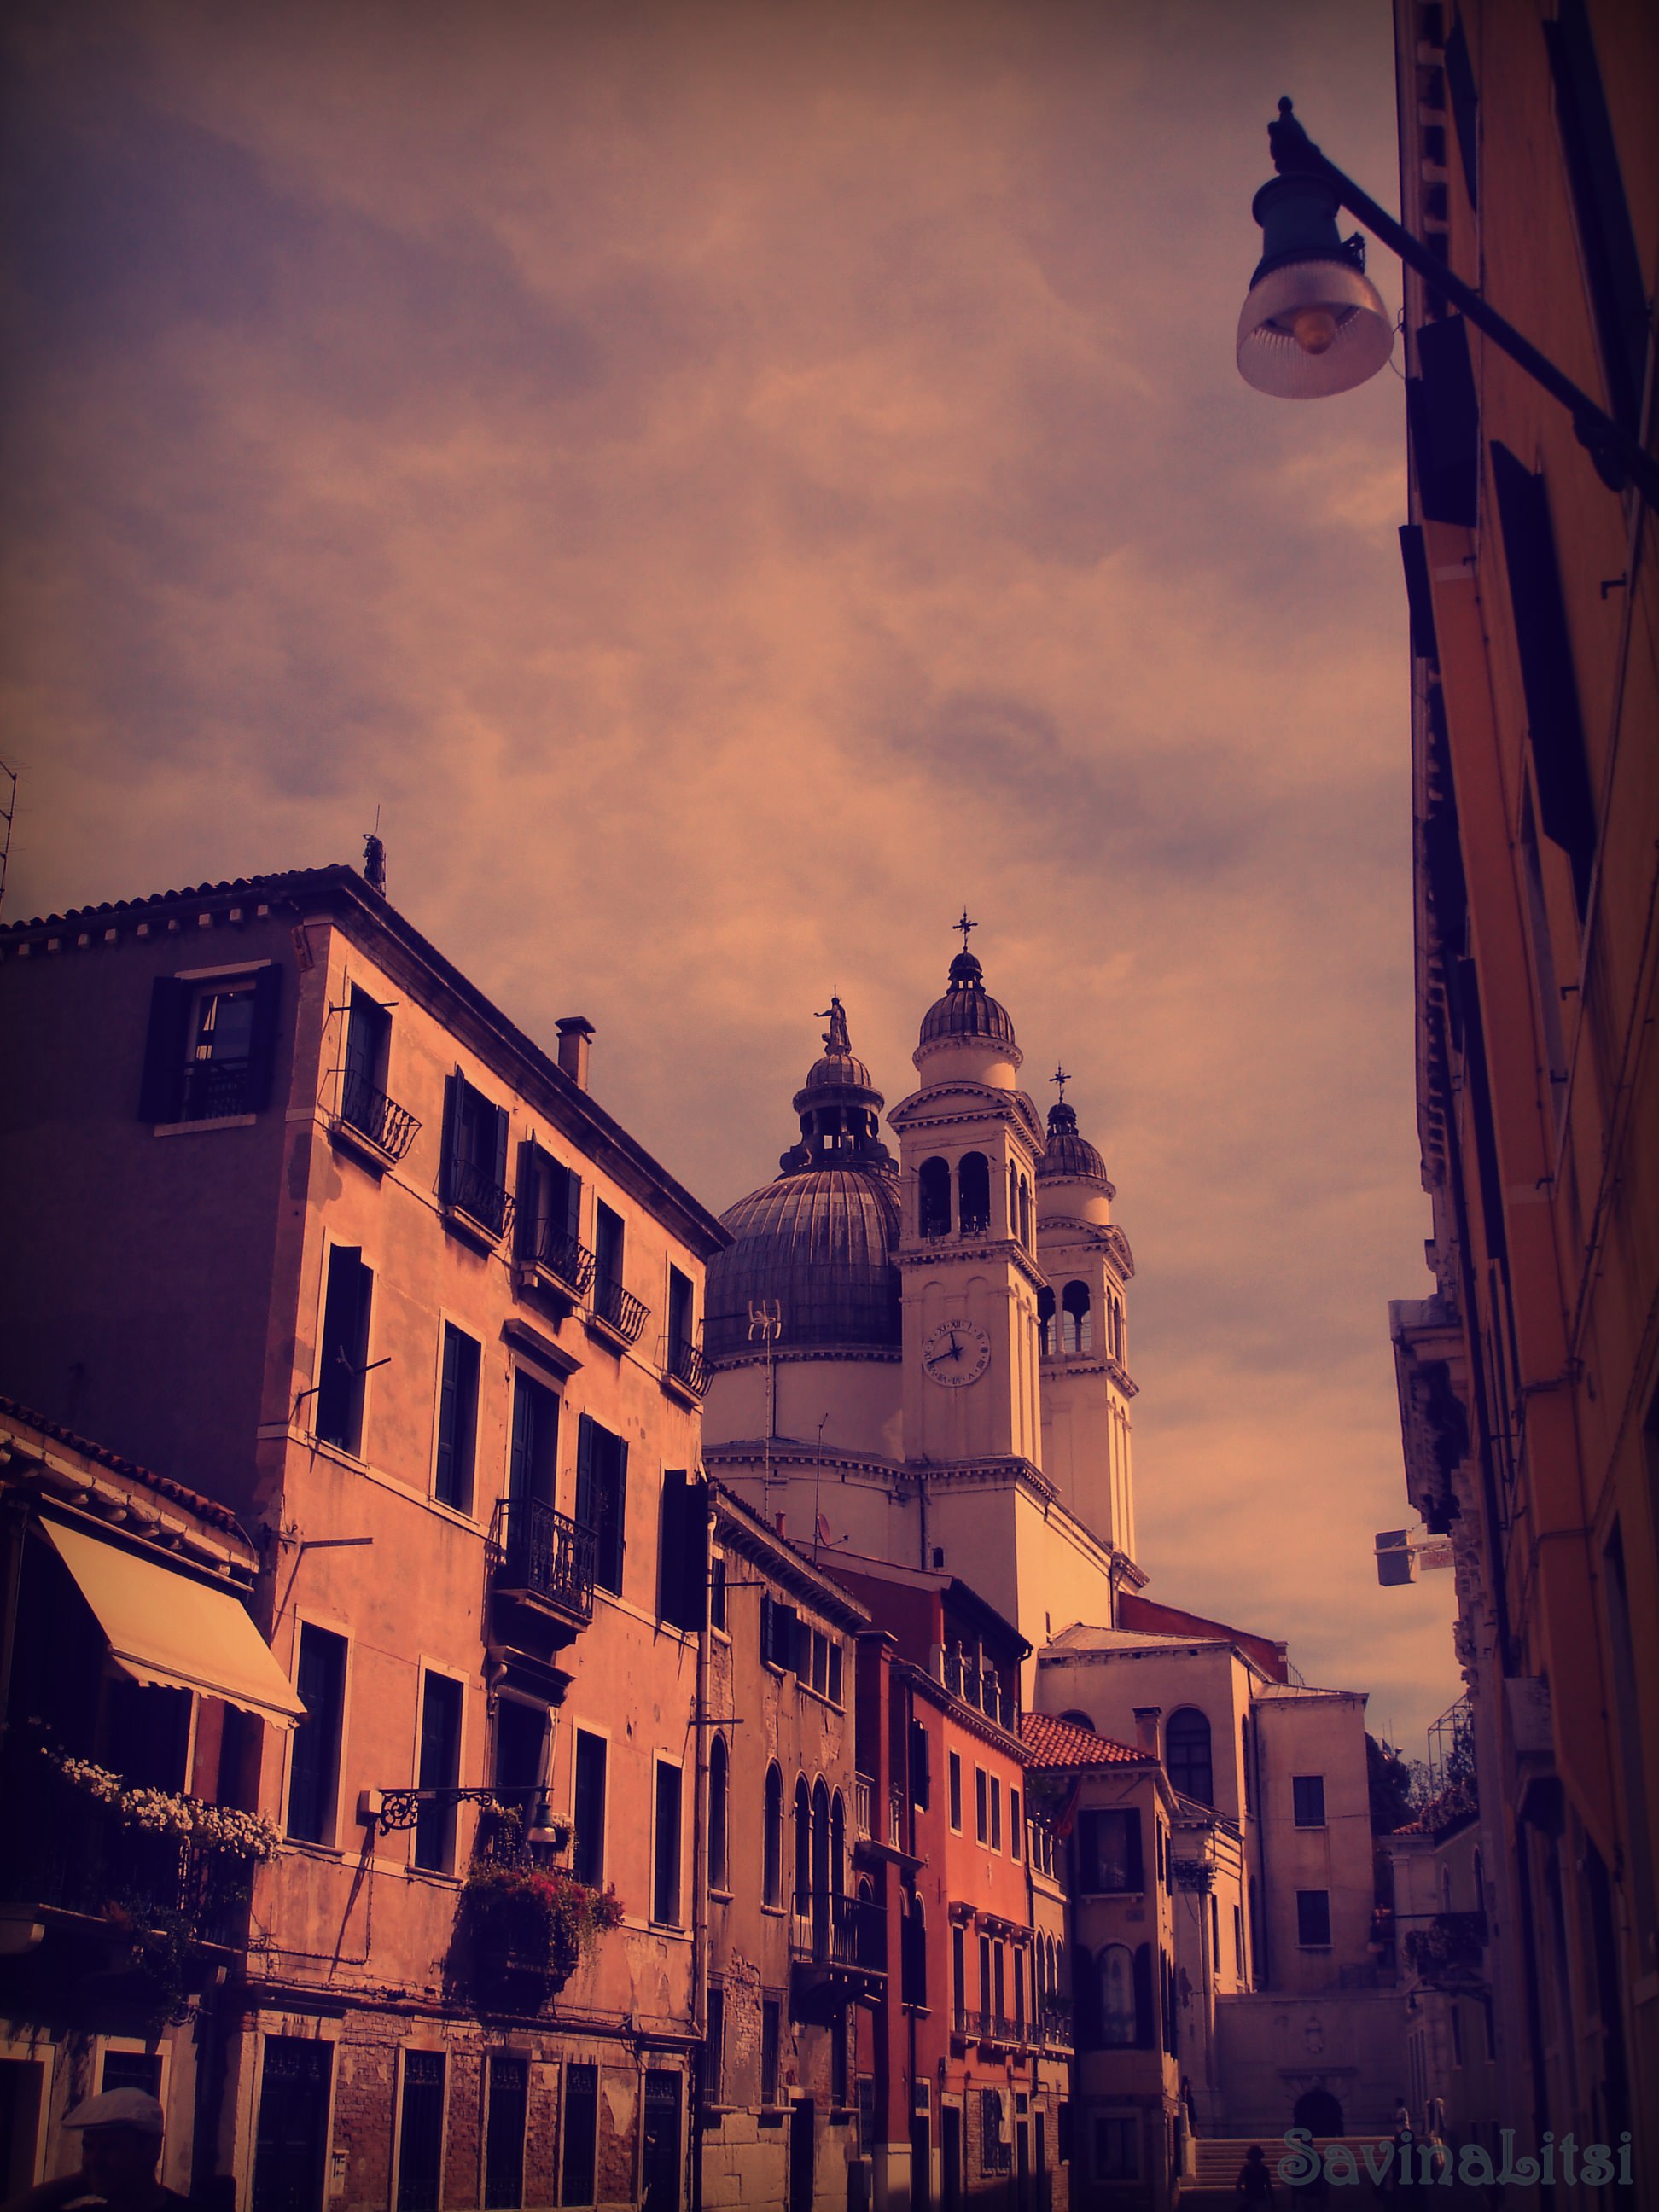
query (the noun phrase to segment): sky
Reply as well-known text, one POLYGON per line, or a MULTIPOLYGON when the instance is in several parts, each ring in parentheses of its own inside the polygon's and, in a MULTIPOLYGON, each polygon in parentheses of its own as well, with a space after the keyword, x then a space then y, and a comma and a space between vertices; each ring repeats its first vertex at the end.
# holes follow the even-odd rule
MULTIPOLYGON (((1397 204, 1391 18, 1382 0, 679 0, 265 6, 13 0, 9 40, 3 757, 21 775, 6 915, 356 857, 378 817, 393 902, 533 1036, 590 1017, 594 1094, 716 1211, 771 1176, 832 988, 890 1105, 969 910, 988 987, 1011 1010, 1040 1110, 1062 1060, 1082 1128, 1105 1153, 1137 1265, 1130 1318, 1139 1546, 1152 1594, 1286 1639, 1307 1680, 1370 1689, 1370 1723, 1411 1751, 1456 1692, 1447 1575, 1380 1591, 1373 1532, 1407 1523, 1386 1301, 1429 1292, 1413 1097, 1408 667, 1396 526, 1404 517, 1404 416, 1398 375, 1316 405, 1263 398, 1237 376, 1232 335, 1260 239, 1249 212, 1279 94, 1375 197, 1397 204)), ((1379 248, 1370 270, 1392 310, 1400 276, 1379 248)))

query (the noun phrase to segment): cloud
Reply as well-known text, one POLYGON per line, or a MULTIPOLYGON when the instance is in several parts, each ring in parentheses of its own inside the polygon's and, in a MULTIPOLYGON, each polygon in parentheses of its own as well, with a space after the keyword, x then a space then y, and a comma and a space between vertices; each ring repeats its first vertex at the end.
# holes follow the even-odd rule
POLYGON ((1385 1685, 1407 1739, 1455 1688, 1442 1605, 1427 1592, 1371 1594, 1370 1532, 1406 1517, 1384 1302, 1423 1288, 1412 1088, 1407 660, 1396 545, 1403 435, 1395 379, 1317 409, 1275 405, 1243 386, 1230 357, 1273 100, 1288 87, 1317 137, 1386 199, 1394 157, 1389 24, 1370 5, 923 4, 375 4, 223 12, 190 0, 14 11, 13 334, 5 712, 23 773, 11 912, 350 855, 380 805, 395 900, 532 1032, 588 1012, 599 1094, 715 1206, 769 1178, 831 983, 892 1103, 967 900, 992 987, 1014 1012, 1033 1089, 1062 1056, 1085 1129, 1107 1152, 1139 1267, 1133 1305, 1140 1526, 1156 1589, 1289 1634, 1310 1678, 1385 1685))

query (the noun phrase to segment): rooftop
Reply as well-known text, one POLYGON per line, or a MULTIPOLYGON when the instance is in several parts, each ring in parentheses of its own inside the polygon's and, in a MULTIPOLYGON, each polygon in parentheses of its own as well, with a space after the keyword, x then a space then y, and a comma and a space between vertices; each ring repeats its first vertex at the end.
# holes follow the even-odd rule
POLYGON ((1149 1755, 1079 1726, 1046 1714, 1026 1711, 1022 1719, 1022 1738, 1034 1764, 1048 1768, 1080 1769, 1143 1763, 1149 1755))

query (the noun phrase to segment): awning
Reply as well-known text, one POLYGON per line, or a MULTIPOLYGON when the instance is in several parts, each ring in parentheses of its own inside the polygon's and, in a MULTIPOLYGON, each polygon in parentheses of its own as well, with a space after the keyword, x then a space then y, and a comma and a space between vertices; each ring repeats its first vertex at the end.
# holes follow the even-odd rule
POLYGON ((234 1596, 77 1531, 44 1519, 40 1525, 67 1567, 107 1638, 114 1663, 143 1685, 185 1689, 220 1698, 283 1728, 292 1728, 306 1710, 244 1607, 234 1596))

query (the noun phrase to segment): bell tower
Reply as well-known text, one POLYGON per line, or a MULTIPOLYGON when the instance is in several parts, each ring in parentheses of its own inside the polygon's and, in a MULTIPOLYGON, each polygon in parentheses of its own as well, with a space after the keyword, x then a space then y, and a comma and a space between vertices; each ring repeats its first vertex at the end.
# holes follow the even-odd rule
POLYGON ((963 949, 951 960, 946 992, 925 1015, 914 1058, 920 1085, 889 1114, 899 1146, 902 1211, 897 1256, 902 1280, 905 1456, 940 1471, 1014 1460, 1040 1467, 1042 1447, 1038 1340, 1036 1175, 1043 1136, 1035 1108, 1016 1082, 1023 1059, 1008 1012, 986 991, 980 961, 966 949, 971 922, 963 913, 963 949))
POLYGON ((1137 1390, 1127 1368, 1127 1286, 1135 1270, 1127 1240, 1110 1215, 1115 1192, 1098 1150, 1079 1133, 1077 1114, 1064 1097, 1066 1073, 1058 1066, 1054 1078, 1061 1095, 1048 1114, 1048 1139, 1036 1168, 1037 1246, 1047 1285, 1040 1295, 1044 1469, 1065 1506, 1103 1543, 1133 1560, 1134 1537, 1129 1407, 1137 1390))

